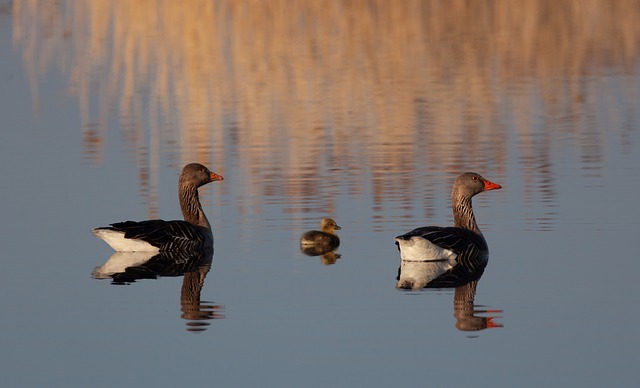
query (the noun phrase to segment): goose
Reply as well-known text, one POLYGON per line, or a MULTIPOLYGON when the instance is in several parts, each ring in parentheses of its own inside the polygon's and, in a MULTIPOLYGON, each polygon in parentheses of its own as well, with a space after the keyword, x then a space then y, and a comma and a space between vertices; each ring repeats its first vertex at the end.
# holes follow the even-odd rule
POLYGON ((308 247, 312 247, 330 250, 337 248, 340 244, 340 238, 333 232, 336 230, 342 230, 332 218, 322 218, 320 225, 320 231, 316 230, 307 231, 301 236, 300 241, 301 249, 305 250, 308 247))
POLYGON ((201 164, 192 163, 186 165, 181 172, 178 183, 178 195, 184 221, 180 220, 166 221, 157 219, 142 221, 128 221, 111 224, 107 227, 99 227, 92 230, 93 234, 104 241, 116 251, 123 252, 161 252, 208 248, 213 246, 213 237, 210 224, 202 209, 198 195, 198 188, 210 182, 223 180, 223 177, 211 171, 201 164))
MULTIPOLYGON (((434 279, 439 287, 445 286, 448 282, 452 287, 473 280, 481 275, 487 263, 489 253, 487 244, 476 222, 472 207, 472 197, 479 193, 490 190, 501 189, 501 185, 492 182, 473 172, 467 172, 458 176, 454 182, 451 196, 454 227, 427 226, 418 228, 395 238, 396 244, 400 252, 401 262, 427 262, 437 264, 442 279, 434 279)), ((415 288, 409 284, 398 284, 397 288, 415 288)), ((430 284, 420 284, 421 288, 430 286, 430 284)))

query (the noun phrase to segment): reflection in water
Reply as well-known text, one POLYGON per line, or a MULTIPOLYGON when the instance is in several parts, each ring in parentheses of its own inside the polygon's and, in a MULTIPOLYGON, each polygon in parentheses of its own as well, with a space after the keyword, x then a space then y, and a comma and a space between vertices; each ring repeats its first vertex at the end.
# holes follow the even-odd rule
POLYGON ((248 203, 236 203, 240 216, 250 217, 270 202, 284 201, 289 213, 333 212, 337 193, 358 198, 371 191, 373 227, 432 215, 436 189, 422 183, 436 176, 477 168, 500 178, 510 165, 519 169, 525 206, 543 203, 543 214, 529 214, 533 223, 545 219, 544 228, 553 229, 558 175, 552 150, 558 146, 579 164, 587 177, 601 174, 605 130, 617 131, 622 138, 635 127, 623 125, 634 115, 638 86, 624 79, 637 73, 640 10, 636 0, 555 1, 543 0, 530 2, 457 0, 440 2, 371 0, 347 2, 279 0, 256 2, 194 0, 188 3, 160 0, 150 8, 146 2, 130 2, 126 7, 108 0, 46 2, 18 0, 13 1, 13 40, 22 52, 36 111, 40 105, 38 79, 54 65, 69 77, 69 89, 78 97, 86 157, 100 163, 114 122, 139 169, 140 185, 151 214, 155 211, 159 163, 179 165, 196 159, 233 169, 248 203), (397 218, 380 220, 386 206, 392 206, 397 218), (600 125, 604 119, 623 124, 621 129, 600 125), (610 100, 593 99, 593 95, 616 96, 610 100), (118 120, 109 117, 114 110, 118 120))
POLYGON ((470 274, 462 270, 463 279, 456 275, 452 276, 450 271, 455 268, 456 263, 443 260, 410 261, 401 259, 397 277, 396 288, 407 289, 420 289, 425 288, 431 285, 431 288, 440 288, 445 287, 449 288, 457 286, 479 278, 482 274, 486 265, 483 266, 473 273, 474 277, 464 276, 470 274))
POLYGON ((474 304, 477 285, 484 271, 486 264, 480 267, 473 273, 462 271, 455 273, 447 263, 428 261, 419 262, 401 260, 398 271, 396 287, 402 289, 413 289, 428 288, 433 289, 454 288, 454 316, 456 320, 456 328, 462 331, 477 331, 489 328, 499 328, 504 326, 494 321, 496 314, 502 313, 502 310, 486 309, 474 304))
POLYGON ((207 301, 201 301, 201 291, 204 284, 204 280, 211 267, 213 255, 213 249, 203 251, 181 252, 161 252, 156 254, 148 252, 117 252, 112 255, 107 262, 93 271, 92 276, 97 279, 112 278, 112 284, 129 284, 141 279, 156 279, 160 277, 169 277, 184 276, 180 295, 181 309, 181 318, 187 320, 187 330, 194 332, 204 331, 210 325, 209 320, 224 318, 224 306, 207 301))
POLYGON ((476 280, 464 285, 456 287, 454 293, 454 316, 456 320, 456 328, 462 331, 477 331, 489 328, 500 328, 504 325, 493 321, 499 316, 476 316, 476 314, 501 314, 503 310, 491 309, 483 309, 474 304, 475 297, 478 280, 476 280))
POLYGON ((429 260, 426 257, 424 261, 418 261, 400 260, 400 265, 398 269, 396 288, 407 289, 438 288, 454 288, 479 280, 483 273, 487 263, 486 261, 482 262, 471 271, 462 264, 456 265, 446 261, 436 260, 429 260))
POLYGON ((308 256, 320 256, 322 264, 327 265, 331 265, 336 264, 337 260, 341 258, 341 254, 336 252, 334 248, 322 246, 301 246, 300 249, 302 252, 308 256))

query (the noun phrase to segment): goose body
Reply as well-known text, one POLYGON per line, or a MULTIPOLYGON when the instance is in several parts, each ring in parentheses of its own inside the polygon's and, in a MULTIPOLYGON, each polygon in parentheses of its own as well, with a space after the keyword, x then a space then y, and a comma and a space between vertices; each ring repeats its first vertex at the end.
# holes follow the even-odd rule
MULTIPOLYGON (((488 260, 489 249, 486 242, 476 222, 472 207, 472 197, 481 192, 501 188, 501 186, 485 179, 477 173, 468 172, 457 177, 454 183, 452 191, 452 208, 454 220, 454 227, 427 226, 418 228, 395 238, 396 244, 399 248, 402 261, 411 262, 429 262, 437 271, 442 278, 434 283, 434 286, 455 285, 461 282, 473 280, 481 275, 488 260)), ((421 288, 429 285, 421 281, 413 285, 411 281, 403 281, 399 281, 396 287, 405 288, 421 288)))
POLYGON ((320 226, 320 230, 313 230, 305 232, 300 239, 300 243, 301 247, 310 247, 334 249, 340 245, 340 238, 335 234, 335 230, 342 230, 332 218, 322 218, 320 226))
POLYGON ((214 181, 223 180, 222 176, 212 172, 206 167, 197 163, 185 165, 179 178, 178 189, 179 198, 184 220, 163 221, 165 220, 127 221, 112 224, 108 227, 101 227, 93 229, 93 234, 103 240, 115 250, 121 252, 164 252, 207 248, 213 246, 213 237, 210 224, 203 211, 198 196, 198 187, 214 181))

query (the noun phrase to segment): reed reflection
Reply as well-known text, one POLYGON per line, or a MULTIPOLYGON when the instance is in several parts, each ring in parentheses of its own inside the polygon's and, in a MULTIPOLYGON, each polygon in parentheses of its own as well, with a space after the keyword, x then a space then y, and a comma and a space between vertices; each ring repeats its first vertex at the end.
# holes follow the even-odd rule
POLYGON ((93 271, 92 277, 96 279, 112 279, 112 284, 117 285, 130 284, 142 279, 157 279, 163 277, 174 277, 183 276, 183 280, 180 294, 181 318, 186 320, 187 331, 200 332, 206 330, 211 320, 224 318, 224 305, 202 300, 201 293, 206 277, 211 268, 213 256, 213 249, 155 253, 149 252, 115 252, 104 264, 93 271))
POLYGON ((634 0, 555 1, 543 0, 530 2, 457 0, 440 2, 371 0, 350 2, 287 0, 256 2, 194 0, 186 3, 164 0, 156 1, 150 12, 148 3, 132 2, 126 6, 107 0, 46 2, 17 0, 13 2, 13 40, 22 53, 36 111, 41 104, 38 82, 46 70, 56 66, 69 76, 69 89, 78 96, 86 158, 101 163, 111 124, 115 121, 139 170, 141 190, 152 216, 155 211, 159 163, 181 164, 196 158, 238 170, 233 175, 246 185, 248 205, 236 204, 240 216, 286 195, 291 212, 304 213, 310 208, 332 208, 335 191, 344 190, 348 196, 359 197, 371 187, 374 228, 387 205, 405 210, 401 217, 409 219, 432 208, 430 191, 417 203, 415 193, 425 191, 421 183, 431 175, 449 174, 469 166, 504 176, 509 162, 516 163, 525 183, 521 197, 549 206, 542 217, 554 220, 556 175, 551 150, 559 141, 566 145, 566 155, 575 155, 586 175, 600 174, 606 126, 597 125, 602 118, 623 123, 635 110, 637 90, 633 83, 621 86, 610 78, 594 79, 603 74, 633 75, 637 72, 640 10, 634 0), (339 174, 346 187, 323 184, 339 174), (604 102, 592 97, 597 93, 618 97, 604 102), (324 203, 308 203, 308 198, 321 198, 324 203), (113 108, 118 119, 109 117, 113 108))

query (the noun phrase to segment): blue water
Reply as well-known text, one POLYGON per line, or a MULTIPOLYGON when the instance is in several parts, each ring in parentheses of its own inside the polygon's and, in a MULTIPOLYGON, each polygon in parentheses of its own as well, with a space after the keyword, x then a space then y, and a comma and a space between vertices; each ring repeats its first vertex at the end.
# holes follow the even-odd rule
MULTIPOLYGON (((48 43, 46 34, 31 35, 41 46, 40 52, 16 40, 16 14, 0 15, 0 116, 2 120, 0 175, 3 181, 0 232, 2 259, 0 383, 4 386, 157 386, 196 385, 245 386, 463 386, 629 386, 639 383, 636 326, 640 297, 635 286, 640 266, 633 247, 639 217, 637 168, 640 160, 640 116, 636 110, 640 84, 637 48, 631 65, 611 64, 587 74, 559 74, 557 99, 547 97, 545 76, 492 83, 494 98, 491 113, 478 106, 460 107, 456 101, 481 97, 436 88, 416 92, 415 110, 407 109, 404 88, 383 90, 374 82, 371 104, 354 102, 348 95, 369 96, 356 81, 340 95, 325 94, 321 81, 315 86, 319 101, 296 104, 289 112, 277 69, 273 89, 250 83, 235 92, 221 86, 209 114, 206 95, 189 103, 203 110, 172 106, 154 108, 154 83, 142 77, 131 99, 145 105, 137 112, 95 85, 84 98, 78 79, 94 80, 96 68, 83 68, 84 58, 70 48, 52 54, 56 61, 40 70, 28 53, 43 53, 48 43), (90 234, 91 228, 129 219, 180 219, 175 188, 181 165, 198 160, 226 178, 201 189, 203 206, 214 227, 215 251, 199 296, 202 307, 212 313, 200 321, 182 317, 181 291, 185 276, 162 277, 117 285, 90 275, 113 254, 108 246, 90 234), (499 327, 467 332, 456 327, 453 290, 400 291, 394 288, 400 259, 392 238, 418 226, 451 224, 449 196, 452 179, 466 169, 478 171, 504 189, 480 194, 474 202, 477 219, 491 249, 490 259, 475 296, 476 317, 491 317, 499 327), (341 227, 337 261, 332 265, 299 252, 298 238, 305 230, 316 229, 322 216, 333 216, 341 227), (274 109, 267 114, 253 104, 252 89, 274 109)), ((341 74, 331 74, 325 88, 340 80, 341 74)), ((381 85, 412 85, 400 78, 381 85)), ((41 19, 34 17, 37 32, 47 28, 41 19)), ((179 99, 178 80, 169 96, 179 99)), ((307 80, 293 70, 292 80, 307 80)), ((358 71, 344 73, 357 80, 358 71)), ((106 70, 101 77, 116 77, 106 70)))

